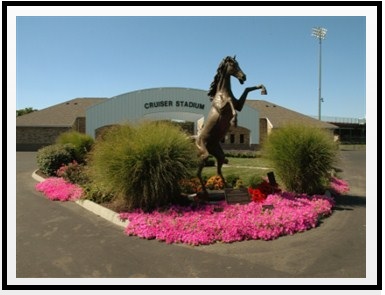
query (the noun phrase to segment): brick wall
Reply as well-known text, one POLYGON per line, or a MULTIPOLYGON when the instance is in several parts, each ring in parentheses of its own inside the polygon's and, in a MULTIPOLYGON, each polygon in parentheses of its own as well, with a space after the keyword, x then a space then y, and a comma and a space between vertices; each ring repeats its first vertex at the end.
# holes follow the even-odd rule
POLYGON ((73 129, 69 127, 16 127, 16 151, 35 151, 44 146, 54 144, 57 136, 62 133, 73 129))
POLYGON ((81 133, 86 133, 86 118, 84 117, 77 117, 73 125, 73 129, 81 133))
POLYGON ((229 149, 246 150, 251 148, 250 143, 250 130, 246 128, 238 126, 239 127, 231 127, 229 131, 225 137, 224 141, 222 141, 222 145, 223 149, 229 149))
POLYGON ((107 125, 100 127, 95 130, 95 139, 97 139, 103 137, 104 133, 109 129, 115 126, 117 126, 117 124, 110 124, 112 125, 107 125))
POLYGON ((259 135, 260 133, 260 144, 262 144, 267 137, 268 134, 267 129, 267 119, 265 118, 260 118, 259 135))
POLYGON ((30 127, 26 126, 22 127, 20 126, 16 128, 16 151, 36 151, 42 147, 54 144, 57 138, 61 133, 73 130, 83 133, 87 132, 86 131, 86 117, 77 117, 72 127, 30 127))

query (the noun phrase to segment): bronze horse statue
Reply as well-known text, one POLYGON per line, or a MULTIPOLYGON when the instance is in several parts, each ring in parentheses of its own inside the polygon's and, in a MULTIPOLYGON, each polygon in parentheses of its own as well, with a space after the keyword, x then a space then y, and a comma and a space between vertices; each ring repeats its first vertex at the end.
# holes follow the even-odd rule
POLYGON ((200 161, 197 174, 201 184, 204 195, 208 196, 201 174, 209 155, 215 156, 217 163, 217 173, 221 178, 224 184, 226 183, 222 173, 222 166, 226 161, 224 152, 221 146, 220 142, 225 136, 231 126, 237 126, 237 115, 236 111, 241 111, 244 105, 248 93, 255 90, 260 89, 263 95, 267 94, 266 88, 262 85, 247 87, 239 99, 235 98, 231 90, 231 76, 235 76, 242 85, 246 80, 246 76, 240 68, 238 63, 234 57, 228 56, 222 60, 218 67, 217 72, 211 85, 208 94, 212 103, 212 105, 202 129, 198 131, 196 139, 196 144, 199 150, 200 161))

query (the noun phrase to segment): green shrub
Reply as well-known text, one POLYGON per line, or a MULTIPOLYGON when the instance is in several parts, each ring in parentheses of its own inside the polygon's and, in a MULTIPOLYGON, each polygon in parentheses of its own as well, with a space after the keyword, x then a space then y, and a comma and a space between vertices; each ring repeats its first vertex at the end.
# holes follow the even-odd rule
POLYGON ((237 179, 237 180, 234 186, 232 186, 236 189, 245 188, 245 184, 244 183, 241 179, 237 179))
POLYGON ((93 150, 90 154, 89 169, 92 178, 106 190, 114 193, 117 197, 125 198, 128 208, 140 208, 144 210, 148 210, 177 201, 180 196, 180 180, 188 178, 192 175, 191 169, 196 167, 198 158, 195 145, 179 127, 163 122, 141 123, 134 127, 127 125, 115 126, 108 130, 101 141, 96 141, 93 150))
POLYGON ((65 165, 73 161, 75 152, 75 149, 73 145, 69 144, 64 145, 60 144, 56 144, 54 145, 50 145, 42 148, 37 151, 37 165, 40 171, 49 176, 56 176, 56 171, 63 165, 65 165))
POLYGON ((193 177, 189 179, 182 179, 179 183, 181 190, 182 193, 187 194, 192 194, 201 191, 201 185, 200 181, 197 177, 193 177))
POLYGON ((78 132, 74 130, 70 130, 72 131, 65 132, 61 134, 57 137, 56 142, 58 144, 71 144, 74 146, 75 152, 75 160, 79 163, 83 163, 87 154, 91 149, 94 142, 94 139, 90 136, 86 134, 78 132))
POLYGON ((248 180, 248 186, 254 189, 256 189, 260 184, 263 180, 262 176, 260 175, 251 175, 249 179, 248 180))
POLYGON ((234 174, 231 174, 229 175, 225 178, 226 182, 226 184, 230 185, 231 187, 235 187, 237 183, 237 182, 240 178, 239 176, 234 174))
POLYGON ((272 161, 275 171, 288 191, 311 194, 319 193, 323 193, 325 188, 328 184, 331 171, 336 160, 338 148, 334 142, 332 136, 325 130, 318 128, 306 126, 292 125, 287 126, 273 131, 266 141, 263 147, 264 154, 272 161))
POLYGON ((63 164, 56 172, 56 175, 63 178, 69 182, 76 184, 81 185, 88 183, 90 181, 85 170, 86 168, 84 164, 78 164, 74 159, 72 162, 67 164, 67 165, 63 164))
POLYGON ((255 158, 257 157, 257 153, 256 151, 248 150, 227 150, 225 151, 225 155, 226 157, 241 158, 255 158))
POLYGON ((101 185, 96 182, 91 180, 91 181, 84 184, 82 184, 83 192, 83 199, 86 199, 94 202, 98 204, 106 203, 110 202, 116 198, 112 192, 107 190, 101 185))
POLYGON ((205 163, 205 167, 214 167, 215 165, 215 158, 214 160, 213 156, 209 155, 210 156, 206 159, 205 163))

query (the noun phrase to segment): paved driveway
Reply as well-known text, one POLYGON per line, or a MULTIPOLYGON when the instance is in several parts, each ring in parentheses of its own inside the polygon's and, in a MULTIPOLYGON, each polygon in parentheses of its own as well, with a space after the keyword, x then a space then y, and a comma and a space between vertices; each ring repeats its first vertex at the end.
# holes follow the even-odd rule
MULTIPOLYGON (((338 206, 332 215, 323 221, 319 227, 308 231, 290 236, 281 237, 272 241, 248 241, 225 244, 220 243, 204 246, 169 245, 155 240, 146 240, 124 235, 122 228, 103 219, 72 202, 51 202, 34 190, 35 180, 30 176, 36 168, 34 152, 17 152, 16 207, 16 278, 170 278, 169 284, 180 284, 177 278, 230 278, 225 280, 221 280, 219 284, 233 284, 231 278, 366 278, 366 236, 365 151, 346 151, 341 153, 341 161, 340 166, 343 170, 343 176, 351 185, 350 195, 341 197, 338 206)), ((218 284, 215 280, 203 281, 192 280, 189 284, 201 283, 218 284)), ((360 279, 354 279, 350 284, 360 284, 360 279)), ((250 284, 258 284, 258 281, 246 281, 250 284)), ((292 284, 284 280, 277 283, 292 284)))

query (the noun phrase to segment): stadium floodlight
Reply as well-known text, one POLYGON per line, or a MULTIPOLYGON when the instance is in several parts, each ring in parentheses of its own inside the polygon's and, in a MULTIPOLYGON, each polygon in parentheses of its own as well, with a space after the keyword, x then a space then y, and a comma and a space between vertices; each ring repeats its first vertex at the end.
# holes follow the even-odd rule
POLYGON ((323 98, 321 96, 321 70, 322 50, 322 40, 324 40, 326 36, 327 29, 320 27, 316 27, 311 30, 313 30, 311 35, 315 37, 319 40, 319 80, 318 99, 318 106, 319 104, 318 113, 318 119, 321 120, 321 102, 323 102, 323 98))
POLYGON ((327 29, 320 27, 315 27, 314 29, 313 27, 312 36, 313 36, 321 40, 325 39, 326 33, 327 33, 327 29))

